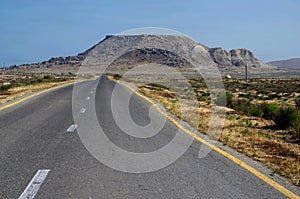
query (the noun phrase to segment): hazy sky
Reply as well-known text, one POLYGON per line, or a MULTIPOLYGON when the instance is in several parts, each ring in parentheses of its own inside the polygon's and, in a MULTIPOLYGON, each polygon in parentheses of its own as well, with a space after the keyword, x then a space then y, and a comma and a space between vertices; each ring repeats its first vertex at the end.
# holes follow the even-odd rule
POLYGON ((51 0, 47 1, 39 0, 26 0, 22 1, 10 0, 0 0, 0 66, 25 63, 38 62, 57 56, 75 55, 87 49, 104 38, 106 34, 116 34, 129 29, 144 27, 159 27, 173 29, 189 36, 198 42, 210 47, 222 47, 228 50, 235 48, 247 48, 253 51, 257 57, 265 61, 300 57, 300 0, 186 0, 182 1, 170 0, 105 0, 51 0))

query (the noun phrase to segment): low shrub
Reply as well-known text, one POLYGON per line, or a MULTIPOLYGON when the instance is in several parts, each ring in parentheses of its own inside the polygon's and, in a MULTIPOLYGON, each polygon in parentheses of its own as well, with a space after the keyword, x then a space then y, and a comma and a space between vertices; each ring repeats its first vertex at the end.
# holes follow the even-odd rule
POLYGON ((298 117, 292 122, 291 126, 294 131, 295 131, 296 135, 297 138, 300 139, 300 115, 298 115, 298 117))
POLYGON ((295 100, 296 107, 299 111, 300 109, 300 96, 298 96, 295 100))
POLYGON ((148 83, 150 84, 146 84, 149 86, 159 88, 164 90, 165 89, 169 89, 169 88, 163 85, 155 83, 148 83))
POLYGON ((215 105, 220 106, 226 106, 226 93, 220 93, 220 95, 219 93, 214 101, 215 105))
POLYGON ((264 116, 264 112, 261 106, 262 105, 253 105, 253 107, 251 109, 251 115, 255 117, 263 117, 264 116))
POLYGON ((224 93, 220 93, 219 96, 218 94, 214 102, 216 105, 221 106, 228 107, 232 106, 233 98, 232 94, 228 92, 224 93))
POLYGON ((251 115, 251 111, 252 105, 249 100, 245 99, 240 99, 238 100, 232 101, 231 106, 230 104, 229 108, 233 108, 235 110, 239 112, 242 112, 246 114, 251 115))
POLYGON ((207 99, 200 94, 197 95, 197 100, 200 101, 205 101, 207 99))
POLYGON ((51 76, 50 75, 46 75, 42 78, 46 80, 51 79, 51 76))
POLYGON ((279 109, 278 105, 274 104, 262 103, 264 104, 260 104, 260 107, 263 113, 262 117, 266 119, 270 119, 274 120, 276 116, 278 113, 279 109))
POLYGON ((6 91, 12 87, 11 85, 4 85, 0 86, 0 91, 6 91))
POLYGON ((278 112, 279 113, 275 116, 274 120, 278 128, 283 129, 288 129, 289 127, 293 127, 293 125, 297 125, 300 116, 298 112, 294 109, 292 107, 288 106, 289 107, 281 107, 278 112))
POLYGON ((118 80, 122 77, 118 74, 114 74, 113 77, 114 79, 118 80))

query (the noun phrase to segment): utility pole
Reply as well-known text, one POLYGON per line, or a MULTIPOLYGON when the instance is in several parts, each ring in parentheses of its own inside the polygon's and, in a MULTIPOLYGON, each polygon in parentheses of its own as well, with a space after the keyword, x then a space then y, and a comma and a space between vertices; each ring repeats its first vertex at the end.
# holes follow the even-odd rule
POLYGON ((15 67, 14 65, 13 71, 14 77, 14 81, 16 81, 16 72, 15 67))
POLYGON ((247 65, 245 65, 245 76, 246 82, 248 79, 248 72, 247 65))

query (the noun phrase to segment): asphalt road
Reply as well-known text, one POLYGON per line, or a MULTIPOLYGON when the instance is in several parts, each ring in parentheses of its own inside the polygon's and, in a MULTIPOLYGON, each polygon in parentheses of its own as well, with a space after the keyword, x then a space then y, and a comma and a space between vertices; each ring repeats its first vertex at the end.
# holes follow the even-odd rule
MULTIPOLYGON (((77 83, 79 104, 84 102, 86 106, 73 108, 74 116, 72 112, 72 97, 73 85, 68 86, 39 95, 19 104, 0 111, 0 198, 6 199, 17 198, 21 195, 37 171, 43 169, 50 170, 37 192, 35 198, 169 198, 286 198, 286 196, 245 169, 217 152, 211 151, 204 159, 197 157, 202 144, 195 140, 182 156, 176 161, 168 166, 157 171, 146 173, 127 173, 110 168, 96 159, 87 149, 81 141, 78 130, 90 129, 83 123, 91 120, 89 112, 95 109, 96 117, 106 136, 117 146, 127 151, 139 153, 144 153, 157 150, 170 142, 178 131, 178 127, 168 120, 157 135, 147 138, 137 138, 124 133, 116 123, 113 117, 111 105, 111 97, 115 83, 102 76, 98 85, 96 80, 77 83), (74 132, 67 132, 68 128, 74 123, 74 118, 83 118, 74 132), (94 100, 95 104, 89 104, 94 100)), ((130 112, 127 117, 122 115, 125 121, 131 117, 139 126, 147 126, 150 122, 155 124, 163 120, 157 113, 152 114, 160 119, 151 121, 148 110, 151 105, 146 101, 135 94, 130 100, 129 108, 130 112)), ((120 99, 115 102, 116 106, 128 106, 122 97, 128 94, 129 90, 125 87, 115 95, 120 99)), ((130 125, 124 128, 132 129, 130 125)))

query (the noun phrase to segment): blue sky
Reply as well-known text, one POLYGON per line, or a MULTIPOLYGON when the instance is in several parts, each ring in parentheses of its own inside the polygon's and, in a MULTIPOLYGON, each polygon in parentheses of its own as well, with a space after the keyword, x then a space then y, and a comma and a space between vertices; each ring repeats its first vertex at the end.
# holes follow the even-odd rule
POLYGON ((187 0, 183 1, 169 0, 122 0, 118 1, 114 0, 53 0, 49 1, 35 0, 18 1, 14 0, 0 0, 0 45, 0 66, 25 63, 38 62, 57 56, 75 55, 87 49, 104 38, 106 34, 116 34, 133 28, 150 27, 157 27, 173 29, 189 36, 198 42, 210 47, 222 47, 228 50, 235 48, 247 48, 253 51, 257 57, 265 61, 300 57, 300 0, 187 0))

